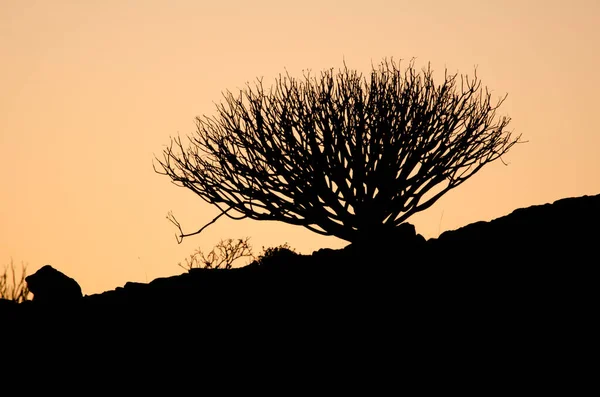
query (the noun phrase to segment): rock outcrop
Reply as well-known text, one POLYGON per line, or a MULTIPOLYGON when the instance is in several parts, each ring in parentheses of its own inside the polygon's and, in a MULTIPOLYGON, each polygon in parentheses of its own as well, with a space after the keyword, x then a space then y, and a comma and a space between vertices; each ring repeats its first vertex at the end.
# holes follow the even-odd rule
POLYGON ((508 263, 513 262, 528 266, 535 265, 551 266, 555 264, 566 265, 587 263, 591 261, 597 263, 599 251, 595 247, 600 237, 600 195, 561 199, 551 204, 539 205, 518 209, 507 215, 488 222, 477 222, 452 231, 443 232, 438 239, 428 240, 428 250, 439 257, 458 258, 468 261, 478 261, 484 264, 504 262, 508 263))
POLYGON ((27 276, 25 280, 29 289, 33 295, 33 302, 41 304, 63 304, 75 301, 83 297, 81 289, 79 285, 74 279, 67 276, 49 265, 45 265, 32 275, 27 276))

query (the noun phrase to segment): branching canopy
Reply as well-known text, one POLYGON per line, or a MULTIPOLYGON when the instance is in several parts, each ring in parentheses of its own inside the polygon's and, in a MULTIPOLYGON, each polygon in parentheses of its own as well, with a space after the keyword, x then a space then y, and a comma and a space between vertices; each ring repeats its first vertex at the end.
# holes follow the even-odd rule
POLYGON ((249 84, 236 95, 228 91, 224 94, 225 102, 218 105, 216 116, 197 117, 197 133, 184 144, 180 137, 172 138, 159 163, 163 171, 156 172, 169 176, 175 184, 188 188, 221 210, 221 214, 239 220, 230 210, 244 217, 259 220, 275 220, 305 227, 319 234, 332 235, 351 242, 363 235, 398 226, 415 213, 427 209, 443 195, 475 174, 486 164, 499 158, 520 140, 505 130, 511 118, 501 117, 496 121, 496 111, 506 97, 493 104, 490 93, 481 87, 480 79, 445 72, 443 84, 435 86, 430 66, 418 73, 411 62, 403 73, 399 64, 386 60, 371 71, 369 80, 346 66, 336 73, 331 69, 314 78, 308 71, 301 80, 282 74, 267 92, 260 79, 253 86, 249 84))

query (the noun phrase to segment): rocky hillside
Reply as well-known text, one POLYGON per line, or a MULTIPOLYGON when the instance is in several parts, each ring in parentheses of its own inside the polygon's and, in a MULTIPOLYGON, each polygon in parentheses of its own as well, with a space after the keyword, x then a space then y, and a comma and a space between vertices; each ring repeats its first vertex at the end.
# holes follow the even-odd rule
POLYGON ((146 311, 172 313, 174 309, 201 310, 204 315, 230 310, 240 313, 286 309, 286 311, 352 311, 359 307, 373 305, 385 311, 411 302, 410 308, 457 306, 463 310, 505 305, 522 314, 524 309, 543 300, 559 306, 561 299, 572 302, 576 295, 587 300, 589 275, 599 262, 598 246, 600 218, 600 195, 561 199, 553 203, 519 209, 506 216, 487 222, 474 223, 427 241, 408 224, 391 235, 336 250, 322 249, 310 255, 298 255, 285 250, 259 263, 255 262, 245 267, 225 270, 196 269, 182 275, 157 279, 149 283, 127 283, 123 288, 83 297, 74 279, 61 293, 61 281, 40 278, 29 285, 35 300, 18 305, 4 301, 0 306, 4 316, 33 316, 47 312, 76 312, 83 316, 113 316, 119 313, 140 313, 146 311))
MULTIPOLYGON (((99 294, 83 296, 77 282, 47 266, 27 279, 36 301, 22 303, 0 302, 0 332, 12 331, 13 336, 4 337, 8 347, 19 351, 6 357, 22 356, 33 361, 34 367, 46 370, 76 351, 78 355, 130 375, 141 368, 191 370, 195 389, 215 371, 237 366, 273 383, 281 374, 294 375, 285 385, 303 384, 322 375, 353 387, 358 380, 397 389, 405 378, 423 387, 459 385, 484 390, 540 388, 572 392, 593 377, 593 349, 598 333, 596 324, 599 251, 600 195, 565 199, 549 204, 520 209, 493 221, 475 223, 427 241, 408 225, 382 238, 374 238, 339 250, 323 249, 306 256, 287 251, 241 268, 226 270, 196 270, 177 276, 157 279, 147 284, 133 283, 99 294), (196 371, 197 363, 210 367, 210 371, 196 371)), ((156 380, 142 376, 150 385, 156 380)))

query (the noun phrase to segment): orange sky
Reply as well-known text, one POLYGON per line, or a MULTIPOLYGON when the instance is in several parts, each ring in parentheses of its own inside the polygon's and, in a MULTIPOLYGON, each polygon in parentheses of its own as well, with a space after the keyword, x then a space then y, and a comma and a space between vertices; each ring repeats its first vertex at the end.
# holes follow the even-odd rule
MULTIPOLYGON (((79 281, 85 295, 123 286, 127 281, 146 281, 183 272, 176 264, 198 247, 209 251, 220 239, 250 236, 255 251, 287 242, 299 252, 308 253, 322 247, 340 248, 348 244, 336 238, 320 236, 302 228, 274 222, 220 220, 200 235, 175 243, 175 228, 164 218, 171 209, 188 232, 215 218, 218 210, 152 170, 152 162, 173 135, 195 132, 194 116, 211 115, 224 90, 234 90, 262 75, 267 86, 284 69, 301 78, 302 69, 317 71, 346 64, 365 73, 384 57, 415 58, 418 69, 430 62, 434 70, 472 74, 475 65, 483 83, 497 95, 510 94, 499 112, 512 118, 511 129, 530 143, 515 146, 503 159, 510 165, 494 162, 425 211, 409 219, 427 239, 472 222, 500 217, 519 207, 550 202, 563 197, 600 194, 599 161, 600 136, 595 117, 600 107, 600 3, 596 0, 428 1, 343 1, 309 0, 294 3, 272 0, 213 2, 185 0, 146 0, 64 1, 3 0, 0 4, 0 181, 0 264, 27 262, 30 274, 47 263, 79 281)), ((512 247, 498 247, 510 262, 512 247)))

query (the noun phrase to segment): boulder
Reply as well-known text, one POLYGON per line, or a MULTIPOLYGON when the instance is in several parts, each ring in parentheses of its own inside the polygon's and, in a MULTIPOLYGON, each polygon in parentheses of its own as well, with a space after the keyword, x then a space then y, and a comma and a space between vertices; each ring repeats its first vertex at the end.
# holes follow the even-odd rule
POLYGON ((74 279, 67 276, 49 265, 45 265, 32 275, 27 276, 25 280, 29 289, 33 294, 33 302, 46 303, 62 303, 79 300, 83 297, 81 289, 79 285, 74 279))

